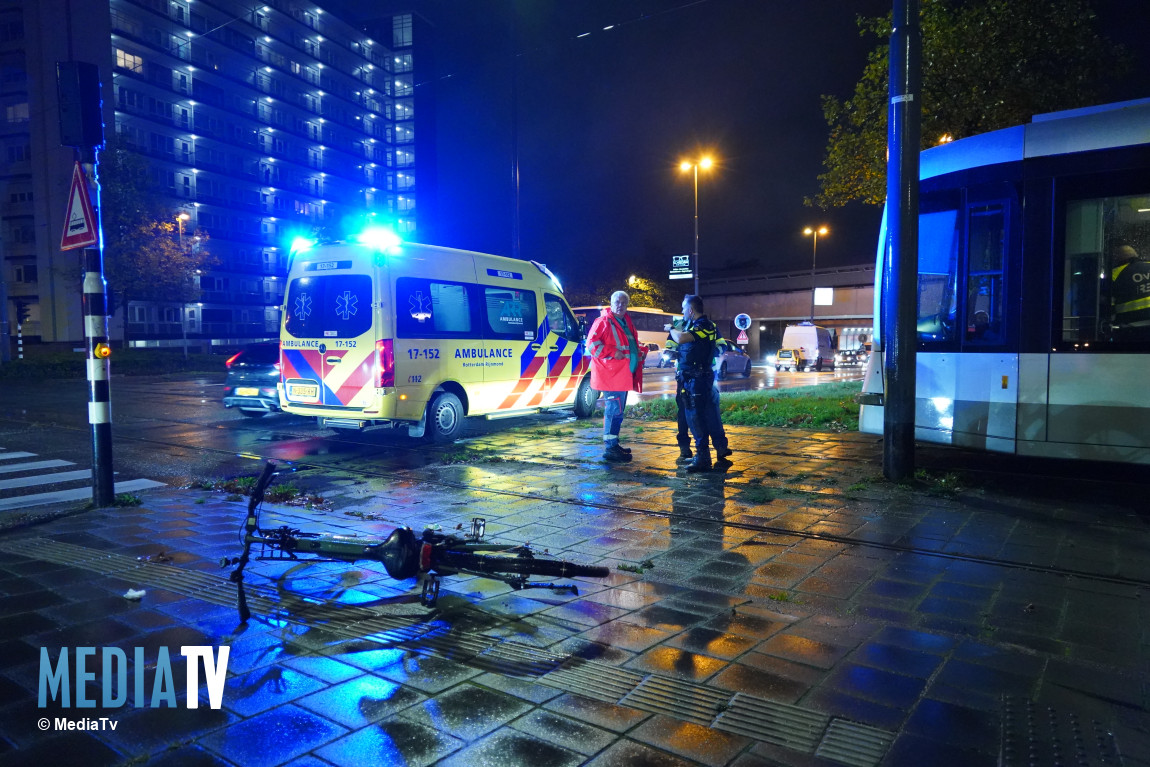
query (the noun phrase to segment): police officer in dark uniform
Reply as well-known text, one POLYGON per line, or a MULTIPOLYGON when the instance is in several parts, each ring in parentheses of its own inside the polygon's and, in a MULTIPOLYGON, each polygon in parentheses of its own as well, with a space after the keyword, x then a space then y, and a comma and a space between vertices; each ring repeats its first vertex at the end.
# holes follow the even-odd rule
POLYGON ((682 304, 685 326, 683 330, 672 327, 669 334, 678 345, 680 363, 678 373, 682 383, 685 417, 695 442, 696 452, 695 459, 686 466, 688 472, 693 473, 709 471, 712 466, 709 444, 712 436, 719 431, 716 424, 717 410, 712 401, 714 385, 713 361, 717 335, 716 326, 704 315, 702 298, 695 295, 687 295, 682 304))

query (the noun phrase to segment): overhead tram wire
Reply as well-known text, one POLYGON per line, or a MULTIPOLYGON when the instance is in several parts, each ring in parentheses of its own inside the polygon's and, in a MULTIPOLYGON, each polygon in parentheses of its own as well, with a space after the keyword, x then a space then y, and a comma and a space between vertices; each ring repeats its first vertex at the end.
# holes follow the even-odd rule
MULTIPOLYGON (((563 37, 560 43, 568 44, 583 40, 594 35, 615 31, 620 28, 654 20, 658 18, 712 2, 712 0, 691 0, 673 7, 650 13, 644 13, 636 17, 621 21, 606 24, 593 30, 563 37)), ((513 53, 516 60, 528 55, 557 48, 559 44, 539 44, 532 47, 513 53)), ((422 80, 413 84, 413 88, 434 84, 458 77, 461 73, 457 71, 433 78, 422 80)))

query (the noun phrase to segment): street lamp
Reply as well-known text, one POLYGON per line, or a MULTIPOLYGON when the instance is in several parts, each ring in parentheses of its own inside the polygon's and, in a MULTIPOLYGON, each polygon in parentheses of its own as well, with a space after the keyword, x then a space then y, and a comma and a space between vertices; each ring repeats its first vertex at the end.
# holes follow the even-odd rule
MULTIPOLYGON (((188 348, 186 328, 186 304, 181 301, 180 312, 180 320, 183 342, 183 349, 185 361, 188 359, 188 348)), ((184 226, 186 221, 190 220, 191 216, 185 211, 181 211, 176 217, 178 224, 180 253, 184 254, 184 226)))
POLYGON ((826 235, 829 231, 828 227, 824 225, 817 228, 807 227, 803 230, 804 235, 809 235, 813 237, 812 246, 811 292, 811 321, 813 324, 815 317, 815 273, 817 253, 817 243, 819 235, 826 235))
POLYGON ((699 221, 698 172, 700 167, 705 170, 709 170, 713 164, 711 156, 704 156, 695 161, 683 160, 679 169, 684 172, 689 170, 693 171, 694 181, 694 251, 693 255, 694 263, 694 294, 699 295, 699 221))
POLYGON ((185 211, 181 211, 176 217, 178 222, 179 242, 181 253, 184 249, 184 226, 186 221, 190 220, 190 214, 185 211))

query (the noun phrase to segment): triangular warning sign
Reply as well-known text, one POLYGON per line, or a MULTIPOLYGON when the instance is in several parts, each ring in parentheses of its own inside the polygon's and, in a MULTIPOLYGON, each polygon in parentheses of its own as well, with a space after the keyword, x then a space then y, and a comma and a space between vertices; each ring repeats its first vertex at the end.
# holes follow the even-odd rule
POLYGON ((70 192, 60 249, 67 250, 95 245, 99 243, 99 233, 96 226, 96 219, 87 190, 87 183, 79 162, 76 161, 70 192))
POLYGON ((749 342, 748 334, 745 330, 741 330, 738 335, 736 342, 738 344, 748 344, 749 342))

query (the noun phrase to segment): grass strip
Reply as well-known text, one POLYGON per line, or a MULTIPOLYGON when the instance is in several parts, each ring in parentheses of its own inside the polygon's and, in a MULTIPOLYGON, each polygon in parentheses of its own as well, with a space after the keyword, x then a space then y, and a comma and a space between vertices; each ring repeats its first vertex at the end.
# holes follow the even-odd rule
MULTIPOLYGON (((858 429, 859 406, 854 397, 861 392, 862 382, 837 382, 807 387, 722 393, 720 400, 723 424, 737 425, 785 427, 835 431, 854 431, 858 429)), ((626 410, 627 417, 643 421, 675 421, 677 416, 674 398, 647 400, 630 406, 626 410)))

